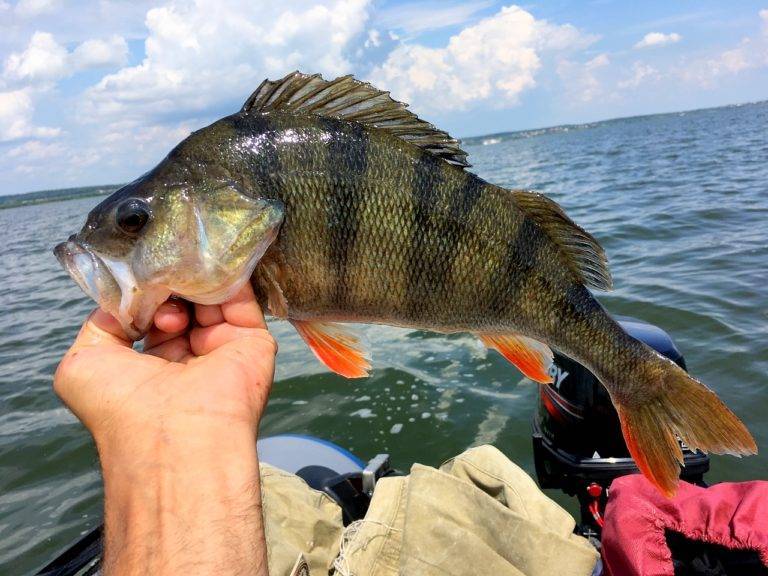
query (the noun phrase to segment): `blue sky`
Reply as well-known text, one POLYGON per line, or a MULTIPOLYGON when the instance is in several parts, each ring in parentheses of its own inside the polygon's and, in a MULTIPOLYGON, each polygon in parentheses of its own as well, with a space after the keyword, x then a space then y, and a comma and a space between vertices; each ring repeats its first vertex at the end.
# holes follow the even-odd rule
POLYGON ((322 73, 327 77, 350 73, 390 91, 426 119, 458 137, 610 118, 768 99, 768 2, 686 0, 631 2, 606 0, 564 1, 516 4, 486 0, 455 1, 295 0, 173 0, 150 2, 143 0, 0 0, 0 194, 132 180, 158 162, 172 146, 193 130, 236 110, 264 77, 277 78, 294 69, 322 73))

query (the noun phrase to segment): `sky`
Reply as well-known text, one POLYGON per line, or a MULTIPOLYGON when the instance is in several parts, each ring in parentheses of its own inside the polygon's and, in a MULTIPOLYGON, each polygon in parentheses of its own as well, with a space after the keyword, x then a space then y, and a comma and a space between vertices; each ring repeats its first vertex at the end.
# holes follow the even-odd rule
POLYGON ((423 118, 459 137, 768 99, 768 2, 689 0, 629 2, 621 0, 551 1, 518 5, 490 0, 279 0, 95 0, 0 0, 0 194, 131 181, 156 164, 172 147, 192 131, 236 111, 264 78, 278 78, 296 69, 330 78, 350 73, 392 93, 423 118))

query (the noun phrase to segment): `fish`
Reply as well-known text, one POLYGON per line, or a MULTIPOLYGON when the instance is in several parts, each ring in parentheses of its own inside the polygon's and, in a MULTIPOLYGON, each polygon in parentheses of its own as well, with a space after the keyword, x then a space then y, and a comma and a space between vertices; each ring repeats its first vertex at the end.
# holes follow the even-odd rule
POLYGON ((745 426, 712 391, 668 359, 627 334, 589 291, 613 288, 606 255, 596 238, 574 222, 555 201, 535 191, 503 189, 473 174, 459 142, 416 115, 386 92, 349 75, 330 80, 296 71, 279 80, 265 80, 247 100, 241 110, 189 135, 152 170, 112 194, 90 212, 82 229, 53 250, 62 265, 83 290, 120 321, 127 335, 137 340, 146 335, 157 307, 171 295, 202 304, 222 304, 249 281, 264 310, 275 318, 290 321, 318 359, 332 371, 349 378, 365 377, 371 369, 369 351, 348 323, 384 324, 443 333, 471 333, 537 383, 552 382, 553 348, 585 365, 605 386, 618 413, 627 447, 641 472, 666 495, 674 495, 683 459, 680 440, 692 449, 739 456, 757 453, 757 445, 745 426))

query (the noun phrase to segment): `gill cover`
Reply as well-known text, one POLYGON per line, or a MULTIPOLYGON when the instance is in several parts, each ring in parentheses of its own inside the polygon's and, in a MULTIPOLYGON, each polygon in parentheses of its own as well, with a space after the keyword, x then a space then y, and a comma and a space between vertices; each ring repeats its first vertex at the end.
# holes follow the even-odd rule
POLYGON ((220 304, 234 295, 250 277, 259 260, 276 237, 283 217, 281 202, 248 196, 233 184, 214 186, 175 187, 164 191, 152 201, 153 215, 128 259, 119 261, 100 255, 121 289, 119 319, 129 335, 135 339, 142 337, 150 327, 157 307, 172 294, 194 302, 204 304, 220 304))

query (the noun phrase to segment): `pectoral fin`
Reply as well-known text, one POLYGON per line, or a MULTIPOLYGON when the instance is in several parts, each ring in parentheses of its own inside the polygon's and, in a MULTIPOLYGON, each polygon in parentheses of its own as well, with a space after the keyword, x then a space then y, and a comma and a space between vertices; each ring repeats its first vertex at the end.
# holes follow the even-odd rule
POLYGON ((553 362, 553 353, 548 346, 534 339, 518 334, 487 334, 477 334, 482 342, 489 348, 495 349, 520 370, 525 376, 539 383, 550 383, 553 379, 549 372, 553 362))
POLYGON ((277 318, 286 319, 288 315, 288 303, 278 278, 280 274, 280 267, 271 259, 269 259, 265 256, 255 270, 255 276, 256 280, 267 299, 267 306, 270 314, 277 318))
POLYGON ((358 337, 346 328, 338 324, 325 322, 290 320, 293 325, 318 359, 332 371, 348 378, 358 378, 368 376, 368 371, 371 367, 368 361, 368 355, 362 343, 358 337))

